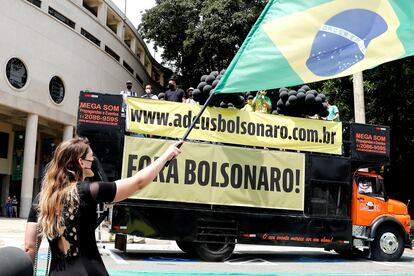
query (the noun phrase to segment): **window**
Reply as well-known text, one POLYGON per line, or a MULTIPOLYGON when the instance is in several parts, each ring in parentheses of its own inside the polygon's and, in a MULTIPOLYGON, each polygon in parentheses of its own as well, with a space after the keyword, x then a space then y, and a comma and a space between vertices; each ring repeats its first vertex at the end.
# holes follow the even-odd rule
POLYGON ((100 46, 100 40, 98 39, 87 31, 85 29, 81 28, 81 34, 91 41, 98 46, 100 46))
POLYGON ((51 7, 49 7, 48 13, 53 16, 57 19, 64 23, 70 27, 74 29, 75 27, 75 22, 71 20, 57 11, 51 7))
POLYGON ((114 34, 118 34, 117 33, 118 24, 121 22, 121 18, 116 14, 116 12, 109 8, 107 10, 107 16, 106 25, 111 29, 114 34))
POLYGON ((8 62, 6 66, 6 75, 9 82, 12 86, 18 89, 20 89, 24 87, 27 81, 27 70, 25 66, 21 60, 17 58, 11 58, 8 62))
POLYGON ((9 137, 9 133, 1 132, 0 133, 0 158, 7 159, 8 159, 8 153, 9 137))
POLYGON ((124 61, 123 62, 123 66, 132 74, 134 74, 134 72, 133 68, 124 61))
POLYGON ((346 196, 348 192, 345 190, 349 187, 347 185, 335 182, 321 181, 311 180, 311 197, 309 197, 310 203, 310 214, 318 216, 341 217, 346 217, 348 214, 348 206, 346 200, 346 196))
POLYGON ((369 196, 379 197, 384 198, 384 195, 383 180, 378 178, 365 176, 361 176, 357 178, 358 189, 358 193, 369 196))
POLYGON ((63 100, 65 95, 65 89, 64 85, 62 81, 58 76, 54 76, 51 80, 49 84, 49 92, 52 99, 56 104, 60 104, 63 100))
POLYGON ((91 2, 92 1, 84 0, 83 1, 83 7, 84 7, 91 13, 95 16, 97 17, 98 11, 98 7, 97 5, 95 6, 89 2, 91 2))
POLYGON ((118 55, 111 49, 107 46, 105 46, 105 51, 119 62, 120 59, 119 55, 118 55))
POLYGON ((38 7, 41 8, 41 1, 39 0, 27 0, 25 1, 29 2, 38 7))

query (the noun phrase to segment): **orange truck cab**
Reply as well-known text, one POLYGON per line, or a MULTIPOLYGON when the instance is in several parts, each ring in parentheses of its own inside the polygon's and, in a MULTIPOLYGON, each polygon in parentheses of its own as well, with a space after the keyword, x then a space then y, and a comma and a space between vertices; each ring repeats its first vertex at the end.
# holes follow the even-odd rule
POLYGON ((399 201, 388 198, 385 192, 383 178, 378 174, 360 171, 356 171, 353 176, 352 217, 352 226, 354 247, 367 251, 370 249, 370 253, 375 260, 397 260, 402 254, 405 247, 411 248, 411 241, 410 234, 411 220, 408 211, 407 205, 399 201))

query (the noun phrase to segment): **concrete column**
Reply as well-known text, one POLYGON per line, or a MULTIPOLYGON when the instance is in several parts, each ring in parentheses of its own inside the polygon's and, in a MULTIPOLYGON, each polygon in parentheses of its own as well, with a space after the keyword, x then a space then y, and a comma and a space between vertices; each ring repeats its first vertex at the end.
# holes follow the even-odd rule
POLYGON ((69 139, 73 138, 73 126, 69 125, 65 125, 63 135, 63 141, 69 140, 69 139))
POLYGON ((137 52, 137 44, 138 42, 136 37, 134 35, 131 40, 131 45, 130 47, 134 54, 138 53, 137 52))
POLYGON ((98 16, 97 16, 99 21, 100 21, 102 25, 106 26, 107 20, 107 4, 103 2, 99 4, 98 9, 98 16))
POLYGON ((20 212, 19 214, 21 218, 27 218, 31 205, 32 201, 33 187, 34 171, 35 159, 36 143, 37 135, 38 119, 38 115, 34 114, 29 114, 27 118, 25 137, 24 153, 23 162, 23 168, 22 183, 20 203, 20 212))
POLYGON ((117 34, 119 38, 123 41, 124 39, 125 27, 125 23, 124 21, 120 21, 119 23, 118 21, 117 28, 117 34))
POLYGON ((363 74, 362 72, 358 72, 353 75, 354 103, 355 122, 358 123, 364 123, 366 122, 365 115, 364 92, 363 87, 363 74))

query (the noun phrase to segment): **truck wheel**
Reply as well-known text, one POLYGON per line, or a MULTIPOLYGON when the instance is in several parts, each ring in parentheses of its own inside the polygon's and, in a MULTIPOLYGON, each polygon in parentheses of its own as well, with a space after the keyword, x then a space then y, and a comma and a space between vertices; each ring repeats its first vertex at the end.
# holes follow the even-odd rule
POLYGON ((400 258, 404 250, 404 246, 403 239, 400 233, 394 227, 390 226, 384 226, 379 229, 375 236, 375 238, 372 244, 372 259, 380 261, 394 261, 400 258))
POLYGON ((188 254, 193 255, 196 253, 195 247, 196 247, 195 243, 186 241, 176 241, 177 246, 184 252, 188 254))
POLYGON ((232 254, 234 250, 235 246, 234 240, 231 239, 226 237, 224 243, 201 243, 197 245, 195 249, 197 254, 202 260, 210 262, 221 262, 227 260, 232 254))

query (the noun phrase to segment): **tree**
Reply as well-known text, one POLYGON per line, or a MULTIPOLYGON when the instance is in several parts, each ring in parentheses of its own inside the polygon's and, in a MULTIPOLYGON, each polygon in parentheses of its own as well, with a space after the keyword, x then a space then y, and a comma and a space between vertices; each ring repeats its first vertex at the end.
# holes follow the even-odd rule
POLYGON ((162 47, 164 51, 162 57, 165 63, 173 66, 175 73, 182 76, 183 84, 188 86, 197 84, 201 75, 214 70, 220 70, 229 65, 230 62, 243 42, 246 36, 266 4, 267 0, 156 0, 156 6, 146 12, 138 29, 143 38, 154 42, 155 47, 162 47))

